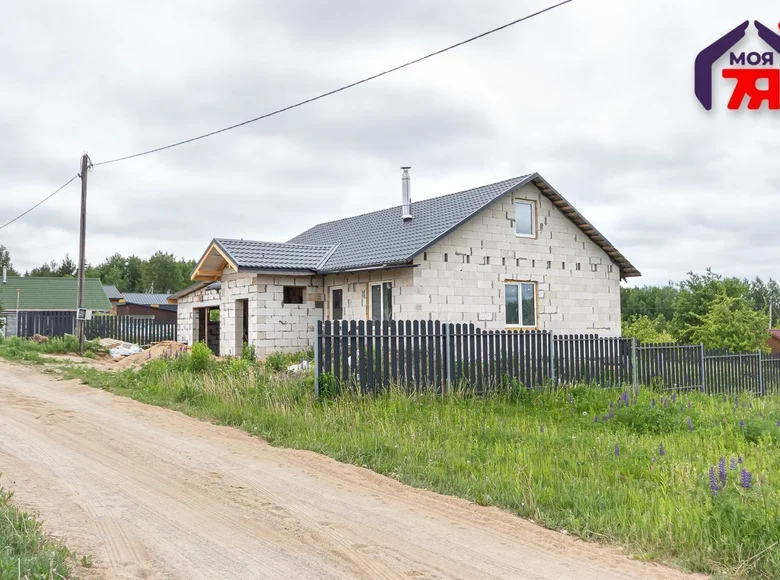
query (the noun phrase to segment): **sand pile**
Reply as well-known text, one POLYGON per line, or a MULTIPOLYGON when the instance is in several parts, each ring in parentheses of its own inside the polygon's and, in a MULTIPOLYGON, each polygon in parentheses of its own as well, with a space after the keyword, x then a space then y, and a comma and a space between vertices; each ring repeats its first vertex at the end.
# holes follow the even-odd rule
POLYGON ((142 366, 151 360, 168 357, 173 358, 182 353, 189 352, 190 348, 188 345, 172 341, 162 341, 164 342, 154 343, 149 349, 137 354, 131 355, 118 360, 114 365, 119 368, 125 368, 138 367, 142 366))

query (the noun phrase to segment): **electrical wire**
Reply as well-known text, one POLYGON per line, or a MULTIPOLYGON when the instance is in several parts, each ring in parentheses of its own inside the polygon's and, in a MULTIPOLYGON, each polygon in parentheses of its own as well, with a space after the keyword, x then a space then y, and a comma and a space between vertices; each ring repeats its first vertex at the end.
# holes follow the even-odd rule
POLYGON ((319 95, 242 122, 191 138, 163 146, 133 154, 104 161, 93 163, 95 167, 119 162, 143 156, 162 151, 203 139, 253 123, 279 114, 338 93, 379 78, 449 51, 538 16, 569 3, 574 0, 564 0, 558 3, 475 36, 408 62, 341 87, 319 95))
POLYGON ((76 174, 68 181, 52 193, 30 208, 24 212, 1 226, 0 225, 0 230, 1 230, 12 224, 26 215, 47 201, 62 190, 80 176, 76 174))

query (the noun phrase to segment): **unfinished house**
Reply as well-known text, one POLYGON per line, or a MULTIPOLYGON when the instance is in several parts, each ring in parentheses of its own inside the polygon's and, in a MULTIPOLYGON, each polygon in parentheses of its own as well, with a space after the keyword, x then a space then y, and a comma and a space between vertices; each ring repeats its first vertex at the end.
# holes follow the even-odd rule
POLYGON ((403 169, 401 206, 314 226, 285 243, 219 239, 212 240, 192 275, 195 285, 170 297, 178 306, 179 339, 189 343, 205 339, 221 355, 239 355, 244 344, 253 344, 261 358, 276 351, 297 352, 313 345, 316 320, 436 320, 474 323, 486 330, 539 329, 565 333, 594 333, 606 336, 620 335, 620 279, 641 275, 628 260, 540 175, 532 174, 412 204, 408 168, 403 169), (220 311, 215 323, 212 310, 220 311))

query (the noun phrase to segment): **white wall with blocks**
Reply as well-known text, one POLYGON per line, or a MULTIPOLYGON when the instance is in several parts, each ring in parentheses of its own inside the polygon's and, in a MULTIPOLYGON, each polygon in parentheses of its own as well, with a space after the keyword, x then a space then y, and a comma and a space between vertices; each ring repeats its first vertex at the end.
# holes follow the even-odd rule
POLYGON ((198 317, 194 309, 207 306, 220 308, 220 356, 240 356, 243 346, 243 329, 242 310, 239 301, 247 299, 249 344, 255 346, 258 357, 263 358, 275 352, 299 352, 313 345, 316 321, 322 318, 322 309, 316 307, 315 302, 323 300, 322 276, 276 276, 236 272, 223 274, 220 292, 199 290, 182 298, 178 302, 178 323, 179 341, 192 345, 198 338, 198 317), (283 304, 285 286, 303 287, 303 304, 283 304))
POLYGON ((538 295, 537 328, 563 333, 595 333, 605 336, 620 335, 620 272, 605 252, 593 242, 533 185, 528 184, 513 194, 505 196, 415 258, 413 273, 416 318, 427 318, 458 322, 472 322, 488 330, 506 329, 505 286, 507 280, 536 282, 538 295), (536 201, 537 238, 533 239, 515 236, 515 199, 536 201))

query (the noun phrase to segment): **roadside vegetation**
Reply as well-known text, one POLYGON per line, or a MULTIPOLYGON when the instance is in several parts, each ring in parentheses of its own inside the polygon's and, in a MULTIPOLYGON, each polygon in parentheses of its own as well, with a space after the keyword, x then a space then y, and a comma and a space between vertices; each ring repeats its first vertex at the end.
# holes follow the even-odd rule
POLYGON ((68 560, 71 556, 68 550, 56 542, 46 537, 41 528, 41 524, 32 516, 20 510, 11 503, 12 494, 0 487, 0 580, 41 579, 69 578, 68 560))
POLYGON ((392 391, 376 396, 347 395, 315 401, 312 372, 288 373, 285 365, 300 362, 300 356, 277 355, 265 364, 254 361, 250 353, 233 360, 213 360, 204 344, 195 346, 192 353, 155 360, 141 369, 109 373, 82 366, 68 368, 66 376, 144 402, 179 410, 192 416, 244 429, 277 445, 310 450, 368 468, 414 486, 501 507, 546 526, 593 540, 626 545, 637 558, 673 562, 687 569, 736 577, 780 578, 780 421, 780 397, 755 398, 747 394, 728 399, 700 394, 577 387, 528 391, 518 387, 483 399, 463 393, 445 397, 392 391))
MULTIPOLYGON (((42 342, 37 342, 16 337, 4 338, 0 337, 0 357, 10 360, 39 364, 52 361, 40 356, 42 354, 56 355, 75 354, 79 353, 78 341, 74 336, 69 335, 59 338, 52 338, 42 342)), ((99 343, 87 341, 85 345, 85 356, 92 359, 99 348, 99 343)))

